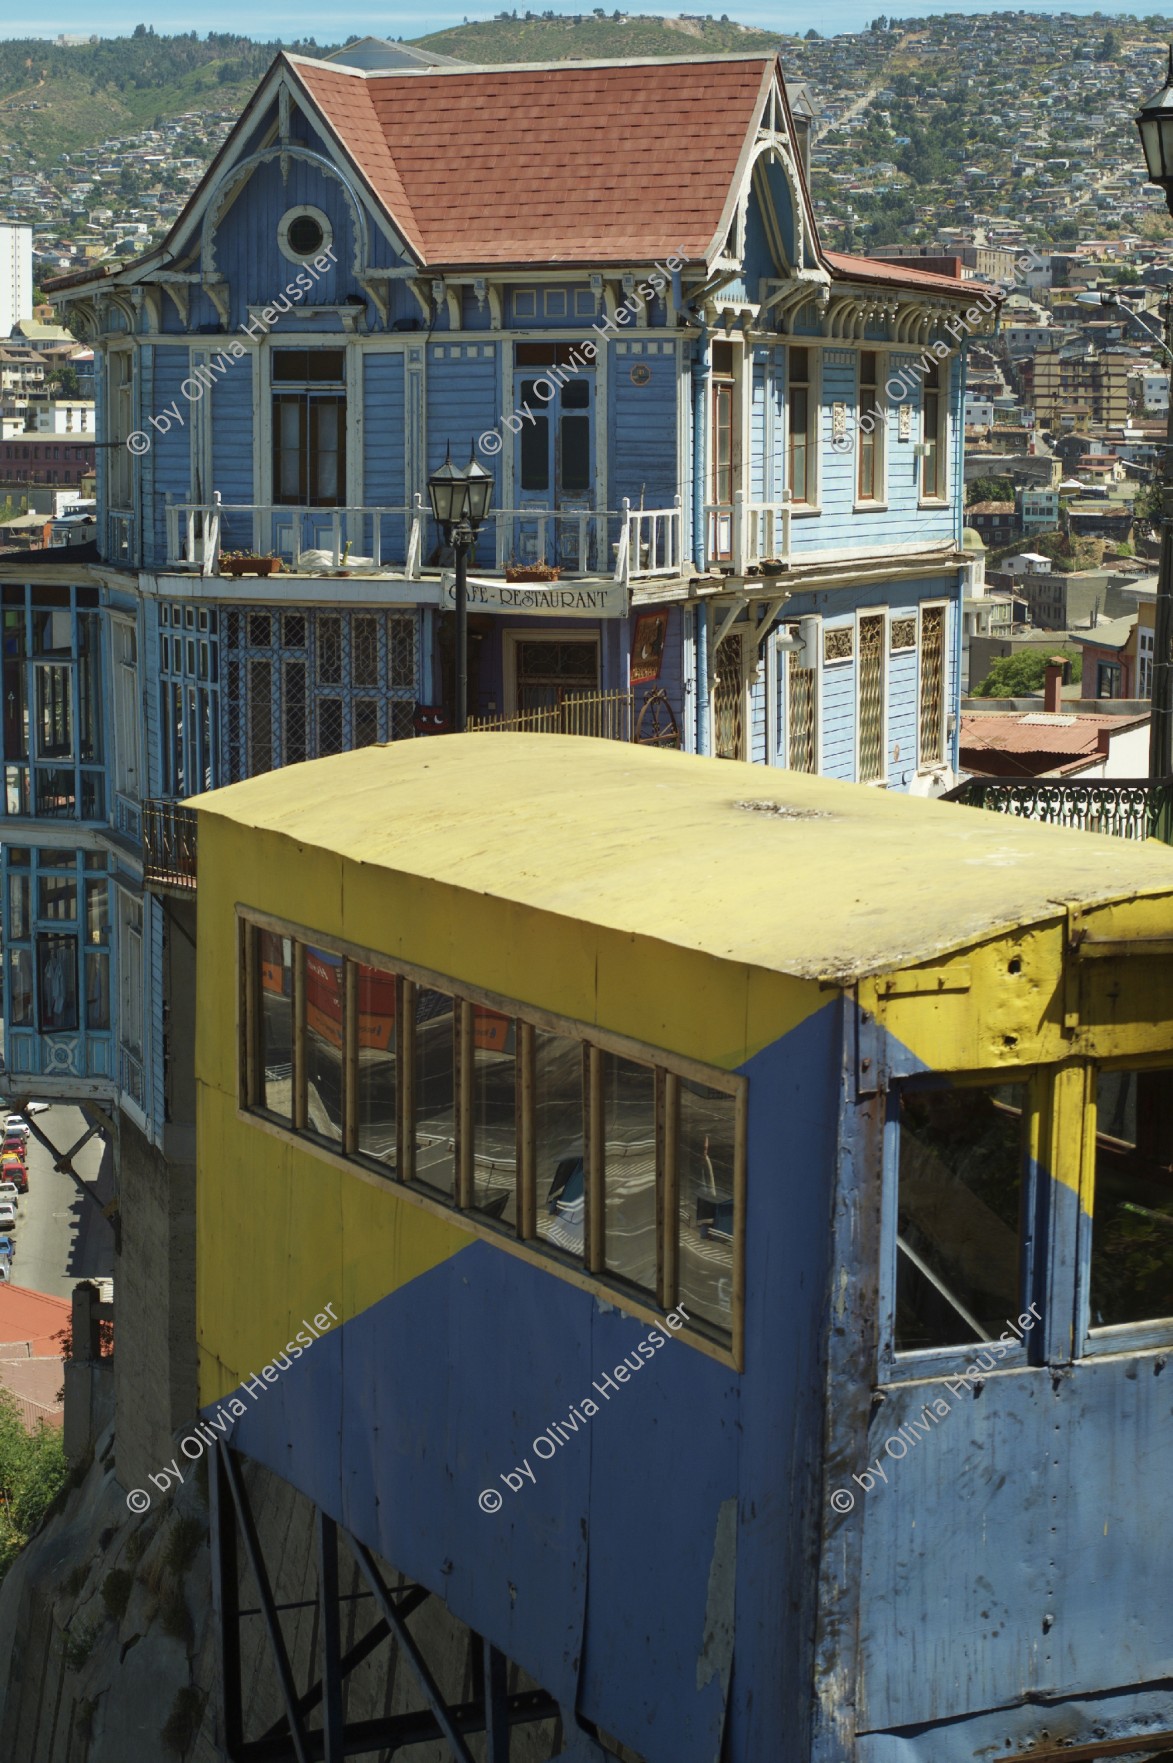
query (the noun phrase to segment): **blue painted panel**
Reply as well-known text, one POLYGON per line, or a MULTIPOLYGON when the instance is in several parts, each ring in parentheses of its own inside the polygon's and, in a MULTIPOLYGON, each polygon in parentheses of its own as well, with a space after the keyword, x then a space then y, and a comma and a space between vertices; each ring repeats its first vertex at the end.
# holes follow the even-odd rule
MULTIPOLYGON (((427 353, 426 422, 426 457, 428 474, 441 466, 450 443, 453 460, 463 467, 477 435, 499 426, 502 406, 499 355, 496 343, 434 344, 427 353)), ((495 563, 495 534, 492 524, 483 529, 475 554, 475 561, 486 566, 495 563)), ((502 506, 500 455, 489 457, 478 451, 478 462, 495 475, 494 506, 502 506)), ((429 521, 425 557, 442 540, 429 521)))
POLYGON ((609 447, 611 478, 609 507, 618 510, 626 496, 637 509, 642 497, 645 508, 669 508, 682 485, 677 459, 677 374, 675 344, 656 342, 645 343, 621 339, 610 349, 610 414, 609 447))
POLYGON ((194 407, 181 393, 180 386, 190 375, 190 354, 186 345, 155 345, 141 350, 143 369, 143 428, 153 442, 143 461, 144 523, 145 527, 144 562, 162 562, 166 559, 167 534, 166 501, 169 494, 177 501, 185 501, 190 493, 190 424, 194 417, 194 407))
MULTIPOLYGON (((404 355, 401 349, 386 352, 370 349, 363 351, 362 430, 363 464, 362 505, 377 507, 406 507, 410 504, 405 469, 404 355)), ((405 561, 409 518, 387 517, 382 521, 382 553, 384 560, 405 561)), ((364 533, 362 544, 368 544, 368 535, 364 533)))
MULTIPOLYGON (((888 693, 889 787, 906 788, 915 774, 918 715, 917 696, 917 651, 912 649, 889 654, 888 693), (899 758, 894 757, 898 747, 899 758)), ((892 618, 916 616, 916 608, 893 609, 892 618)))
MULTIPOLYGON (((212 490, 219 492, 223 502, 230 504, 250 504, 256 501, 259 490, 259 461, 256 456, 253 428, 253 377, 258 365, 251 357, 236 361, 231 371, 218 380, 211 391, 212 451, 212 490)), ((252 517, 242 514, 223 517, 222 543, 223 549, 248 549, 253 543, 252 517)))
POLYGON ((751 500, 764 501, 767 496, 766 486, 767 368, 767 350, 755 348, 752 353, 751 384, 749 484, 751 500))
MULTIPOLYGON (((304 304, 318 305, 339 303, 351 288, 349 266, 353 264, 355 251, 355 212, 339 181, 314 164, 292 158, 285 179, 276 161, 259 166, 222 216, 214 234, 217 267, 227 277, 230 294, 230 330, 249 321, 248 307, 276 307, 289 283, 299 291, 287 297, 294 316, 304 304), (288 260, 277 247, 278 226, 289 208, 313 205, 327 215, 333 232, 332 249, 335 261, 322 274, 311 264, 300 266, 288 260), (295 282, 299 272, 304 275, 310 287, 295 282)), ((281 319, 288 327, 300 321, 286 312, 281 319)))
POLYGON ((749 758, 752 763, 764 764, 766 760, 766 700, 765 669, 763 665, 758 681, 751 686, 749 692, 749 758))
POLYGON ((825 775, 851 781, 855 778, 856 704, 856 663, 854 659, 823 667, 820 715, 822 734, 820 771, 825 775))

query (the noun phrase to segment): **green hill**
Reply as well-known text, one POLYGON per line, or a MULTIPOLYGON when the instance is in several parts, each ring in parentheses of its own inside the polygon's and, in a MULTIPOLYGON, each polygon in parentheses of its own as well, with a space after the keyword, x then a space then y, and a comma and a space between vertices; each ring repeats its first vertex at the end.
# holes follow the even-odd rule
POLYGON ((498 14, 495 18, 435 33, 417 40, 420 45, 463 59, 483 63, 594 59, 652 55, 667 56, 772 50, 783 40, 779 32, 763 32, 723 19, 690 20, 616 14, 547 17, 498 14))

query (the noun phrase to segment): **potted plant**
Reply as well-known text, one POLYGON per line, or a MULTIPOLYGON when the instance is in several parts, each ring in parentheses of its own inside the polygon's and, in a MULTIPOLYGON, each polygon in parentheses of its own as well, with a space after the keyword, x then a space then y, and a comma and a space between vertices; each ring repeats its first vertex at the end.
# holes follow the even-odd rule
POLYGON ((219 566, 221 575, 241 576, 246 575, 267 576, 280 572, 282 568, 282 560, 276 553, 256 554, 240 551, 221 552, 219 559, 219 566))
POLYGON ((509 583, 526 583, 557 582, 560 578, 560 567, 543 561, 520 563, 512 559, 505 567, 505 580, 509 583))

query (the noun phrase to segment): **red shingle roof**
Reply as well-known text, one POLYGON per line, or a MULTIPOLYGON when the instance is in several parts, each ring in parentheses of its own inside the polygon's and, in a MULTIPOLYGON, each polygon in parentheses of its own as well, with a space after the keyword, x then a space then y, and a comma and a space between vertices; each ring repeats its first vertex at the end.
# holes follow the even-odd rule
POLYGON ((703 258, 718 233, 742 155, 776 64, 769 56, 723 60, 491 69, 438 75, 379 75, 361 78, 294 57, 292 68, 414 250, 433 266, 551 263, 654 262, 674 253, 690 259, 703 258))

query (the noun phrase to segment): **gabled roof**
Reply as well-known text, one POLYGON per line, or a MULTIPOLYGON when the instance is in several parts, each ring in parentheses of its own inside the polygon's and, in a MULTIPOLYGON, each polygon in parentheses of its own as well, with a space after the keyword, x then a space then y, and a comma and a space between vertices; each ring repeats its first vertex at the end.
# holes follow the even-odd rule
POLYGON ((295 76, 369 182, 373 193, 425 263, 439 267, 527 263, 651 263, 673 254, 692 261, 710 254, 777 64, 768 56, 600 64, 574 63, 422 73, 357 73, 290 55, 295 76), (437 134, 437 117, 452 116, 454 126, 437 134))

